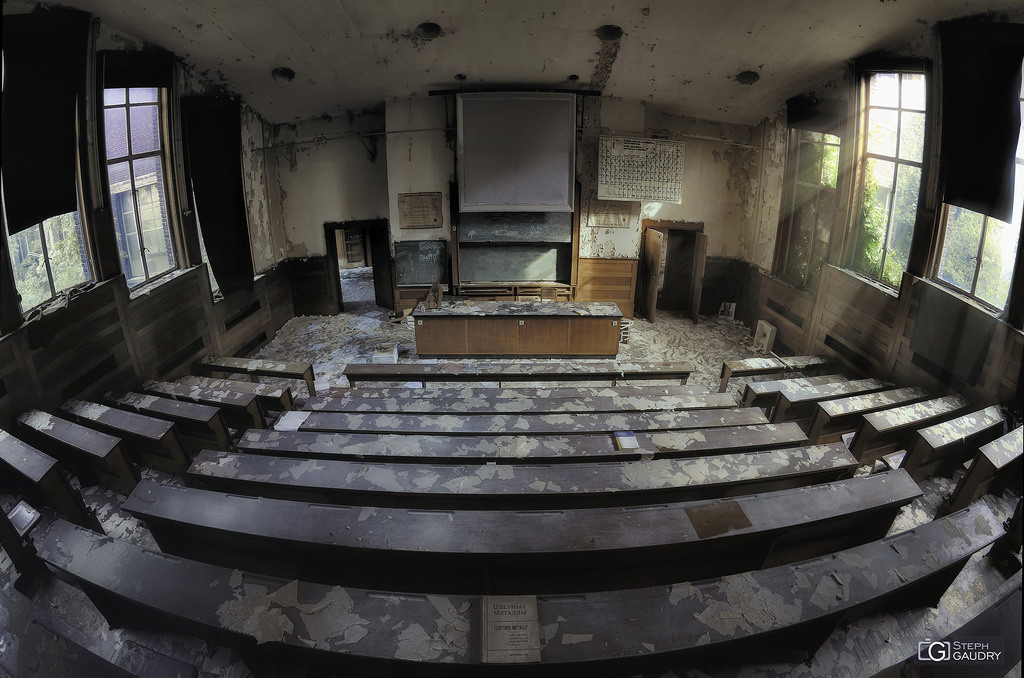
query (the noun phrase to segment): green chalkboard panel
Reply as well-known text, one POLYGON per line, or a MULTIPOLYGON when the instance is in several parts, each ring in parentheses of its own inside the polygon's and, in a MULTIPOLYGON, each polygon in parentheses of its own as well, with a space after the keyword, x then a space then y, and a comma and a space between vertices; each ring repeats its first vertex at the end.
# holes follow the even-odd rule
POLYGON ((458 228, 460 243, 572 243, 572 213, 542 212, 476 212, 478 213, 461 213, 458 228))
POLYGON ((505 245, 492 247, 471 245, 459 248, 460 279, 462 283, 477 282, 569 282, 571 267, 571 257, 567 248, 561 245, 540 243, 536 244, 505 245))
POLYGON ((418 240, 416 241, 399 241, 394 243, 395 249, 397 284, 400 286, 431 285, 435 279, 444 284, 447 284, 447 240, 418 240))

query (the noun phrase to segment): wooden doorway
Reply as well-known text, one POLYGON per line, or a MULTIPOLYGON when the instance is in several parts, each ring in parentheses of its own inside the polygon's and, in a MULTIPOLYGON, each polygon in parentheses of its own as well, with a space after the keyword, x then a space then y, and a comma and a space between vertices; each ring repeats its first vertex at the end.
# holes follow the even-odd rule
MULTIPOLYGON (((337 314, 346 311, 342 277, 342 272, 370 267, 372 271, 373 291, 373 303, 377 306, 394 309, 393 269, 388 242, 388 221, 383 219, 345 222, 326 222, 324 226, 327 255, 327 263, 329 270, 332 306, 337 314)), ((349 311, 358 311, 360 306, 368 303, 368 299, 349 299, 349 311)))
POLYGON ((654 323, 657 308, 685 311, 696 323, 699 317, 707 244, 707 237, 703 232, 703 223, 644 220, 637 295, 639 307, 638 314, 654 323))

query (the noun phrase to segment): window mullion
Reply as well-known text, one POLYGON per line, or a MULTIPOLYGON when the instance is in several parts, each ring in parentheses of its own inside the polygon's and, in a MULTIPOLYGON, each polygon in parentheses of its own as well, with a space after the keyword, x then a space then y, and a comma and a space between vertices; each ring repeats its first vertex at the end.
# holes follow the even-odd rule
POLYGON ((47 276, 47 280, 50 292, 48 296, 52 299, 56 297, 56 288, 51 264, 49 254, 49 249, 46 240, 46 232, 43 224, 41 223, 37 225, 39 231, 41 254, 47 276))
POLYGON ((982 228, 975 260, 975 264, 970 293, 970 297, 976 297, 977 293, 977 288, 983 262, 985 249, 985 243, 988 233, 988 228, 990 217, 984 216, 982 223, 982 228))

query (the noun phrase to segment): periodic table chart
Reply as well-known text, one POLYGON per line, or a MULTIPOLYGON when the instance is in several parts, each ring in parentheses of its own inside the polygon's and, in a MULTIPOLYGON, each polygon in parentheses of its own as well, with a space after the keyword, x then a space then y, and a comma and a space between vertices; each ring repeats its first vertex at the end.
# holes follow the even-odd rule
POLYGON ((682 204, 682 177, 684 154, 684 143, 677 141, 629 137, 600 136, 598 175, 598 198, 602 200, 640 201, 661 202, 682 204))

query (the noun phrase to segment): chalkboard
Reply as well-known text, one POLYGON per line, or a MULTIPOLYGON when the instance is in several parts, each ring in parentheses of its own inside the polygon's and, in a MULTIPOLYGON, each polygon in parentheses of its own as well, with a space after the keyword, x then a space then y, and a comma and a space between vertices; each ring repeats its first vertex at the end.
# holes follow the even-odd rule
POLYGON ((461 282, 560 282, 567 283, 570 277, 571 257, 565 246, 542 244, 534 245, 508 245, 492 247, 470 245, 459 249, 459 266, 461 282))
POLYGON ((447 283, 447 240, 419 240, 417 241, 400 241, 394 243, 396 264, 397 282, 399 286, 424 285, 431 285, 435 279, 442 283, 447 283))
POLYGON ((477 242, 483 243, 516 242, 540 243, 544 242, 561 243, 572 243, 572 214, 551 212, 480 212, 478 213, 461 213, 458 229, 460 242, 466 243, 477 242))

